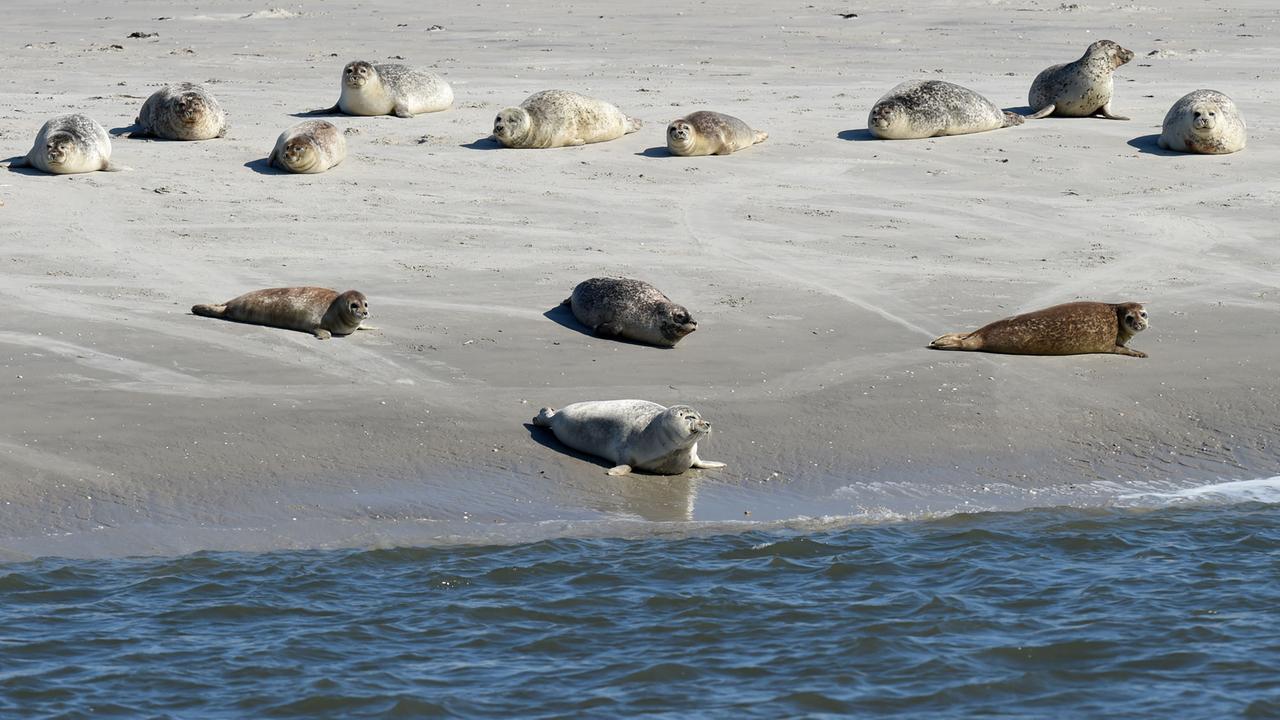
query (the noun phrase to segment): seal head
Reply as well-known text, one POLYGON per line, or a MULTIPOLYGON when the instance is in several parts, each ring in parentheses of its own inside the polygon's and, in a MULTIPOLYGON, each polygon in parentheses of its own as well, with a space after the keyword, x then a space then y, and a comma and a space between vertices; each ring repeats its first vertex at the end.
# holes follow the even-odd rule
POLYGON ((519 146, 530 131, 532 122, 529 112, 522 107, 509 107, 500 111, 495 118, 493 128, 493 136, 501 143, 509 147, 519 146))

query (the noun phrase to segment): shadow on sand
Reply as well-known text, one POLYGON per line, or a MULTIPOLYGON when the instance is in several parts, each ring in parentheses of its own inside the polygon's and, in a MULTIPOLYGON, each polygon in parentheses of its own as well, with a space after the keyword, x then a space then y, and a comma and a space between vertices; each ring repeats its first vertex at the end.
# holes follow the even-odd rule
POLYGON ((866 128, 860 129, 840 131, 837 136, 840 139, 848 141, 874 141, 879 140, 866 128))
POLYGON ((1127 142, 1128 145, 1137 149, 1142 153, 1160 156, 1177 156, 1185 154, 1176 152, 1159 147, 1158 142, 1160 135, 1157 133, 1136 137, 1127 142))
POLYGON ((461 145, 460 147, 475 150, 495 150, 504 149, 503 145, 491 136, 487 136, 478 139, 470 143, 461 145))
POLYGON ((655 146, 635 154, 639 156, 654 158, 665 157, 674 157, 674 155, 670 152, 666 146, 655 146))
POLYGON ((288 175, 292 174, 278 168, 271 164, 268 158, 262 158, 245 163, 244 167, 248 168, 261 175, 288 175))

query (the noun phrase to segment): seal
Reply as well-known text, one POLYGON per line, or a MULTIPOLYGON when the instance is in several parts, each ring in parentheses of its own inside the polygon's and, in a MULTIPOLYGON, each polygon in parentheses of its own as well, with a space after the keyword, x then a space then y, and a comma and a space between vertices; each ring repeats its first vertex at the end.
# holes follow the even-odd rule
POLYGON ((1023 116, 1002 110, 983 96, 967 88, 943 80, 906 81, 893 88, 874 105, 868 118, 868 130, 879 139, 915 139, 982 132, 1022 124, 1024 120, 1023 116))
POLYGON ((1027 355, 1066 355, 1092 353, 1105 353, 1147 358, 1147 354, 1124 346, 1134 335, 1148 328, 1148 315, 1143 305, 1135 302, 1111 303, 1081 301, 1062 304, 993 322, 973 332, 946 334, 934 340, 929 348, 945 350, 960 350, 1027 355))
POLYGON ((68 114, 54 117, 46 122, 39 131, 32 148, 25 157, 11 162, 10 167, 33 167, 49 174, 73 174, 97 171, 117 171, 125 168, 110 164, 112 148, 107 131, 97 122, 83 114, 68 114))
POLYGON ((328 339, 333 335, 347 335, 359 329, 362 322, 369 317, 367 298, 362 293, 352 290, 340 293, 330 289, 317 287, 288 287, 252 291, 218 305, 199 304, 192 307, 191 312, 197 315, 313 333, 317 339, 328 339))
POLYGON ((531 95, 517 107, 509 107, 499 112, 494 121, 493 136, 503 145, 510 148, 547 148, 582 145, 612 140, 639 129, 642 124, 640 120, 628 117, 615 106, 605 101, 564 90, 544 90, 531 95))
POLYGON ((667 129, 667 146, 672 155, 686 156, 726 155, 764 141, 769 135, 765 132, 753 130, 747 123, 733 116, 711 111, 697 111, 671 122, 667 129))
POLYGON ((1228 154, 1244 149, 1246 144, 1246 126, 1242 115, 1233 101, 1223 93, 1207 89, 1200 89, 1187 94, 1174 103, 1165 117, 1158 143, 1161 148, 1182 152, 1205 154, 1228 154))
POLYGON ((674 303, 654 286, 640 280, 625 278, 593 278, 577 284, 570 297, 561 302, 567 304, 577 320, 601 336, 615 336, 663 347, 672 347, 683 338, 697 329, 697 323, 683 306, 674 303))
POLYGON ((339 164, 346 156, 346 140, 342 132, 330 122, 319 120, 312 120, 299 123, 285 130, 278 138, 269 158, 269 164, 288 172, 309 174, 323 172, 339 164))
POLYGON ((1028 96, 1028 105, 1035 111, 1028 119, 1037 119, 1052 115, 1064 117, 1088 117, 1097 115, 1113 120, 1129 120, 1128 117, 1116 115, 1111 110, 1114 70, 1133 59, 1135 53, 1110 40, 1100 40, 1091 44, 1081 58, 1071 63, 1055 65, 1040 72, 1033 81, 1028 96))
POLYGON ((374 64, 361 59, 347 63, 343 70, 340 98, 333 107, 316 112, 325 113, 341 113, 358 116, 376 116, 392 114, 405 119, 417 114, 449 110, 455 97, 451 87, 439 74, 401 64, 374 64))
POLYGON ((154 137, 170 140, 193 141, 224 137, 229 128, 225 112, 210 92, 201 85, 185 82, 165 87, 148 97, 135 121, 138 128, 129 133, 129 137, 154 137))
POLYGON ((617 464, 608 471, 609 475, 626 475, 634 469, 656 474, 677 475, 691 468, 707 469, 725 467, 725 463, 701 460, 697 453, 697 443, 710 433, 711 423, 702 419, 699 413, 689 406, 678 405, 668 408, 656 403, 640 400, 610 400, 572 403, 559 410, 544 406, 533 420, 534 425, 550 429, 560 442, 573 449, 603 458, 617 464))

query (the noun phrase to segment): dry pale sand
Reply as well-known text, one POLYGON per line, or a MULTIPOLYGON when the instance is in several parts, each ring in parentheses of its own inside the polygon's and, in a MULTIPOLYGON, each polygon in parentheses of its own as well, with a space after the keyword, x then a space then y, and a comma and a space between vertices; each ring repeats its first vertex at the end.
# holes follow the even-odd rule
POLYGON ((1271 0, 1131 4, 1005 0, 913 3, 910 12, 824 3, 474 3, 302 3, 281 8, 228 0, 197 4, 10 1, 3 15, 0 156, 24 155, 42 121, 60 112, 85 111, 108 128, 129 126, 144 98, 166 82, 206 82, 232 116, 229 138, 196 144, 116 139, 114 158, 132 171, 66 177, 0 172, 0 299, 0 558, 442 542, 509 542, 561 534, 685 532, 974 508, 1103 503, 1135 490, 1277 474, 1280 425, 1279 155, 1274 121, 1280 93, 1280 12, 1271 0), (1115 108, 1133 121, 1049 119, 973 136, 902 142, 868 141, 864 120, 876 98, 905 78, 941 78, 974 88, 1004 107, 1022 108, 1033 75, 1105 36, 1135 50, 1136 59, 1118 71, 1115 108), (571 455, 525 425, 541 405, 627 397, 694 404, 717 426, 700 454, 730 467, 676 478, 607 478, 603 465, 571 455), (455 85, 455 109, 415 118, 334 118, 350 132, 348 161, 324 176, 279 176, 262 167, 275 138, 297 112, 332 105, 344 62, 395 59, 436 69, 455 85), (1152 357, 1031 358, 926 351, 931 336, 1076 298, 1147 301, 1153 326, 1131 343, 1152 357), (697 315, 701 328, 672 351, 594 339, 552 312, 580 279, 618 273, 650 280, 697 315), (192 317, 188 308, 258 288, 297 283, 364 290, 379 331, 323 342, 295 333, 192 317), (563 150, 499 151, 487 138, 494 112, 544 88, 574 89, 612 101, 647 127, 616 142, 563 150), (1251 125, 1248 150, 1227 157, 1169 156, 1153 143, 1166 109, 1182 94, 1206 86, 1231 94, 1251 125), (730 112, 771 133, 768 142, 727 158, 673 159, 661 148, 666 121, 699 107, 730 112))

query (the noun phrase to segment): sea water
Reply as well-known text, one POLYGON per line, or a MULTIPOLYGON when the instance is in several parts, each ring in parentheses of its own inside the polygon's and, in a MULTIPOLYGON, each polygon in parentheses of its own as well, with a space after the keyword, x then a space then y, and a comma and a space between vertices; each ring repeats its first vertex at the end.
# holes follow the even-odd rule
POLYGON ((0 716, 17 718, 502 717, 1049 717, 1280 718, 1280 477, 1165 493, 1131 494, 1120 507, 1031 509, 803 531, 774 530, 678 537, 554 539, 522 544, 364 550, 198 554, 181 557, 103 560, 46 559, 0 566, 0 716))

